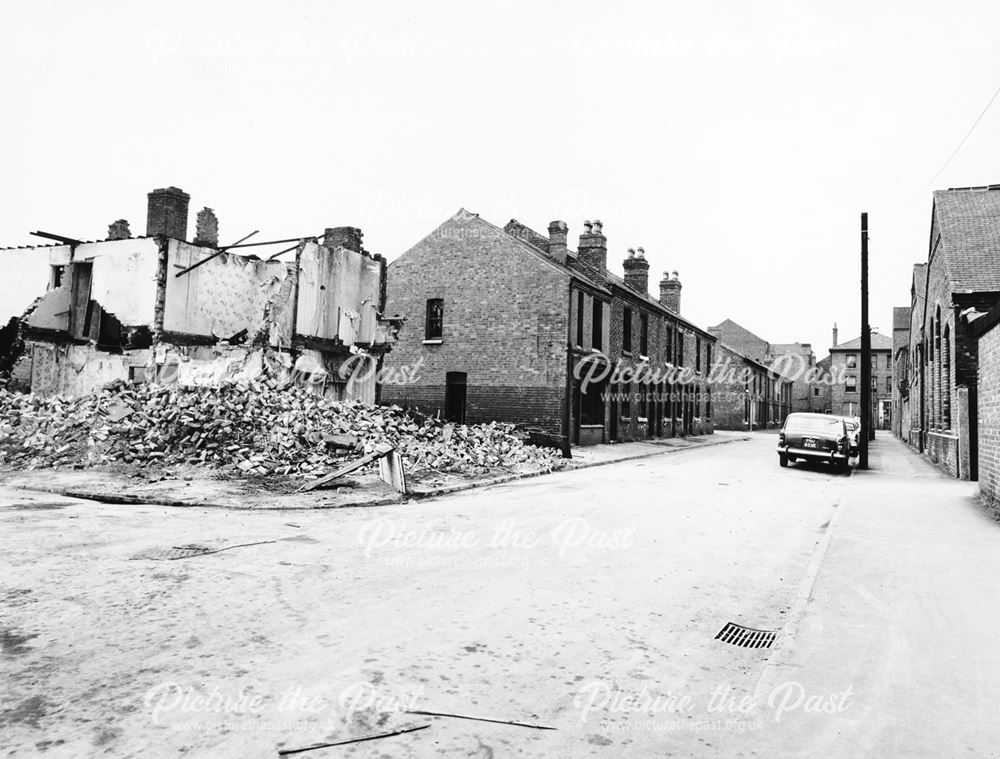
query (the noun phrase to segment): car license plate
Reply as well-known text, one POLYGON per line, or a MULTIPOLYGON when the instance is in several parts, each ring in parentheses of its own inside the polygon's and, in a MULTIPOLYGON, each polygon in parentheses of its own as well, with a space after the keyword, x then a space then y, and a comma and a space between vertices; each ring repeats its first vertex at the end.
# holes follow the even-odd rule
POLYGON ((803 438, 803 446, 806 448, 818 448, 818 440, 811 438, 803 438))

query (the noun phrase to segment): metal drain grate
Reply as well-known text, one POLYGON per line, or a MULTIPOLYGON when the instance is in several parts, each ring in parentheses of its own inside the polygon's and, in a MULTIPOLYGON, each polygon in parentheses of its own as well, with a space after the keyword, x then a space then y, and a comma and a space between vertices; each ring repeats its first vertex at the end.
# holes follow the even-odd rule
POLYGON ((749 628, 730 622, 718 633, 715 639, 733 645, 749 648, 770 648, 775 641, 778 631, 772 631, 749 628))
POLYGON ((215 550, 207 546, 192 544, 177 546, 166 549, 154 550, 140 554, 134 558, 139 559, 162 560, 174 560, 183 558, 187 558, 213 552, 215 550))

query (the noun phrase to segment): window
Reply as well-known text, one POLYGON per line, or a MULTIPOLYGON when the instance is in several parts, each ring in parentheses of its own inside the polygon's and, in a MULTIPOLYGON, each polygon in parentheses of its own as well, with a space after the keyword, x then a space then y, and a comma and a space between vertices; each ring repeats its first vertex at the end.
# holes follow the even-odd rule
POLYGON ((443 299, 428 299, 426 310, 425 335, 425 340, 440 340, 443 336, 443 299))
POLYGON ((592 318, 592 330, 593 334, 592 343, 592 348, 599 350, 603 350, 603 336, 602 332, 603 326, 603 302, 596 298, 593 299, 592 318))
POLYGON ((846 382, 845 391, 850 393, 857 392, 857 376, 846 376, 846 382))
POLYGON ((820 388, 818 387, 813 388, 813 393, 814 397, 819 397, 820 395, 820 388))
POLYGON ((943 369, 942 394, 942 413, 943 425, 945 429, 951 429, 951 412, 950 403, 951 381, 951 368, 950 355, 951 351, 950 340, 950 325, 946 325, 944 331, 942 350, 943 369))
POLYGON ((668 362, 672 363, 674 358, 673 352, 674 336, 674 330, 672 326, 668 326, 666 333, 666 353, 668 362))
POLYGON ((701 371, 701 341, 700 337, 696 337, 695 342, 695 351, 696 371, 701 371))
POLYGON ((51 268, 50 282, 49 289, 52 290, 60 287, 62 282, 63 275, 65 271, 65 265, 53 265, 51 268))
POLYGON ((640 354, 644 356, 648 356, 648 315, 644 313, 640 315, 640 354))
POLYGON ((857 358, 856 354, 848 354, 846 357, 846 362, 847 368, 852 368, 852 369, 857 367, 857 358))
POLYGON ((682 366, 684 362, 684 333, 678 329, 677 336, 677 360, 676 362, 678 366, 682 366))
POLYGON ((584 307, 584 294, 582 291, 578 291, 577 304, 577 330, 576 345, 582 347, 583 345, 583 337, 584 319, 583 315, 584 307))
POLYGON ((892 392, 892 378, 887 376, 886 381, 886 391, 888 392, 892 392))
POLYGON ((705 391, 705 416, 706 420, 711 419, 712 415, 711 387, 706 386, 705 391))
POLYGON ((623 343, 622 348, 623 352, 631 352, 632 348, 632 312, 630 308, 627 307, 623 309, 623 343))
POLYGON ((713 364, 713 348, 712 343, 709 342, 706 346, 706 370, 711 372, 713 364))

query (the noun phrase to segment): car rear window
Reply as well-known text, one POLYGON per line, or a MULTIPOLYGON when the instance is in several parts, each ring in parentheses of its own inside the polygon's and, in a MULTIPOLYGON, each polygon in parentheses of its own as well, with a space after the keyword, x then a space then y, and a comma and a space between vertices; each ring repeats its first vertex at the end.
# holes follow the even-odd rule
POLYGON ((789 416, 786 421, 784 429, 788 431, 815 432, 836 432, 840 430, 843 423, 841 420, 833 417, 826 418, 820 417, 799 417, 789 416))

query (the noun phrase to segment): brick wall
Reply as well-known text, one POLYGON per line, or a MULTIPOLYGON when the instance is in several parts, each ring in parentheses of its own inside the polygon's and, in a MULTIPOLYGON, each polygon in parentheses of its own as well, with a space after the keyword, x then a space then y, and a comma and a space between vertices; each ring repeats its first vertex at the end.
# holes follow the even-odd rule
POLYGON ((713 421, 716 429, 725 430, 747 430, 746 413, 745 384, 739 380, 748 365, 743 357, 725 346, 718 344, 715 349, 717 356, 712 378, 713 414, 713 421))
POLYGON ((996 326, 979 338, 978 418, 978 462, 979 490, 986 500, 995 507, 1000 503, 1000 326, 996 326))
POLYGON ((389 265, 387 312, 407 316, 396 346, 385 358, 386 375, 414 376, 415 381, 407 384, 384 383, 381 394, 382 403, 416 406, 425 413, 444 414, 446 372, 467 373, 466 422, 477 423, 495 419, 525 424, 560 433, 565 392, 570 291, 568 275, 524 247, 522 243, 470 213, 461 211, 389 265), (443 335, 440 344, 425 344, 426 303, 431 297, 444 299, 443 335))

